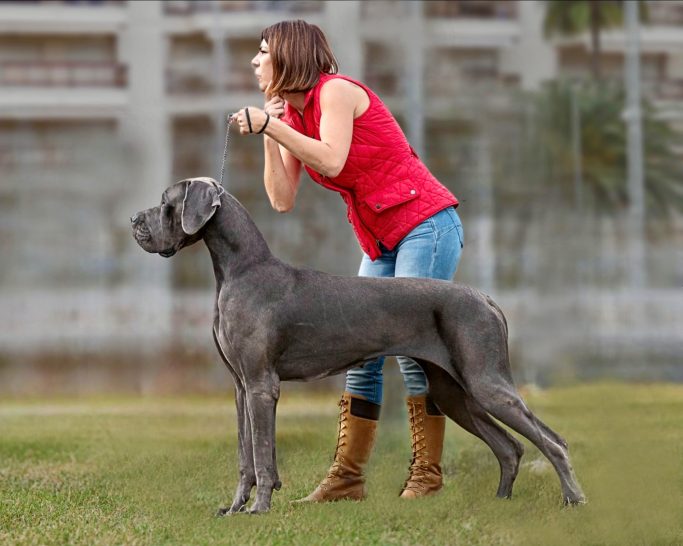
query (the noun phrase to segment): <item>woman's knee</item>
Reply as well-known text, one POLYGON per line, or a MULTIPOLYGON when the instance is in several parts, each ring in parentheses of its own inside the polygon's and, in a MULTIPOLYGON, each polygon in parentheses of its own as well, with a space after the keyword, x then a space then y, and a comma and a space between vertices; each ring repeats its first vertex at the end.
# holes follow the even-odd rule
POLYGON ((396 357, 402 374, 405 386, 409 396, 414 396, 426 394, 428 390, 428 382, 425 374, 423 370, 416 361, 407 357, 396 357))

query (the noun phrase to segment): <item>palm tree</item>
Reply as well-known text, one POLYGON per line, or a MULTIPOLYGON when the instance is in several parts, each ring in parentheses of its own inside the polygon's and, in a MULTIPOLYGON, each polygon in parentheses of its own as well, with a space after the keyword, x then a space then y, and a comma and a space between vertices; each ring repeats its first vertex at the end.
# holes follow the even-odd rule
MULTIPOLYGON (((627 128, 623 122, 624 92, 620 84, 583 85, 579 88, 575 82, 557 81, 545 85, 541 90, 522 95, 512 116, 498 118, 492 128, 496 218, 500 220, 496 233, 505 246, 496 263, 498 287, 515 286, 533 286, 540 290, 565 289, 571 286, 610 286, 627 281, 630 263, 619 255, 629 242, 622 239, 630 200, 627 178, 627 128), (577 201, 575 191, 575 154, 572 148, 572 108, 573 100, 581 120, 580 129, 582 168, 582 200, 577 201)), ((645 193, 649 235, 663 233, 676 225, 671 220, 683 214, 683 182, 679 149, 683 149, 683 134, 659 116, 646 99, 642 110, 645 193)))
MULTIPOLYGON (((549 170, 543 180, 553 180, 558 183, 561 199, 571 203, 574 190, 574 161, 571 138, 571 109, 572 93, 578 102, 581 130, 583 177, 585 193, 596 210, 613 213, 623 210, 629 205, 626 170, 626 130, 622 118, 624 106, 624 92, 620 85, 586 85, 573 92, 571 83, 559 81, 549 84, 532 99, 536 116, 536 139, 530 143, 532 156, 537 162, 540 157, 549 170)), ((651 103, 643 101, 643 122, 646 201, 648 212, 654 217, 665 217, 675 210, 683 213, 683 184, 680 179, 680 157, 676 150, 683 145, 683 136, 668 123, 657 116, 651 103)))
MULTIPOLYGON (((591 72, 595 80, 601 80, 601 43, 600 34, 602 30, 619 26, 623 24, 623 0, 548 0, 546 4, 546 12, 544 22, 544 33, 547 38, 555 35, 568 36, 577 36, 589 30, 591 37, 592 48, 591 55, 591 72)), ((641 20, 646 20, 647 16, 645 2, 639 2, 641 14, 641 20)))

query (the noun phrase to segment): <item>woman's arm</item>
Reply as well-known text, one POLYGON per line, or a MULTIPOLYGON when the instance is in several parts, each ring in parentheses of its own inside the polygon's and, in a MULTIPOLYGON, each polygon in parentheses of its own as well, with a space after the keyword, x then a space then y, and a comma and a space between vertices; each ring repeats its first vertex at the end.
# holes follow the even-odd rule
POLYGON ((264 168, 264 185, 272 207, 279 212, 288 212, 293 208, 300 183, 301 167, 301 162, 275 141, 268 136, 264 136, 265 163, 264 168))
MULTIPOLYGON (((266 135, 281 145, 293 156, 323 176, 334 178, 342 171, 347 159, 352 137, 354 114, 358 101, 357 96, 349 91, 350 83, 343 80, 331 80, 321 90, 320 103, 321 109, 320 132, 320 140, 310 138, 293 129, 279 119, 271 118, 265 131, 266 135)), ((249 106, 249 111, 253 130, 258 131, 266 122, 266 115, 263 110, 249 106)), ((244 108, 238 114, 241 134, 249 133, 244 108)))
MULTIPOLYGON (((293 208, 298 190, 301 172, 301 162, 275 141, 264 135, 264 153, 265 157, 264 168, 264 185, 272 207, 279 212, 283 213, 288 212, 293 208)), ((280 96, 269 97, 264 106, 264 111, 274 118, 280 119, 284 112, 285 102, 280 96)))

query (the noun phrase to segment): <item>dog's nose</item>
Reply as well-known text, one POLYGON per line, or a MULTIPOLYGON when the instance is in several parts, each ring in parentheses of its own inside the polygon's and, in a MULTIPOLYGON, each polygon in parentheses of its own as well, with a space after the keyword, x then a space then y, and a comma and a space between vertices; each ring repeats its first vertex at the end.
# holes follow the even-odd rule
POLYGON ((139 218, 138 214, 134 214, 134 215, 130 217, 130 219, 131 223, 135 224, 138 220, 139 218))

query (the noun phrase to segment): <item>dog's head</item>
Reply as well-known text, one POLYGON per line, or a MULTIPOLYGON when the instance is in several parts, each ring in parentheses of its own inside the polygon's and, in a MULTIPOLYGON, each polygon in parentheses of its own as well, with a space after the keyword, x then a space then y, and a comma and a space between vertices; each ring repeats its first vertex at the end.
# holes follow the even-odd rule
POLYGON ((220 196, 225 191, 212 179, 203 177, 183 180, 169 187, 163 192, 160 205, 137 213, 131 217, 133 236, 138 244, 147 252, 159 254, 164 257, 169 257, 185 246, 190 245, 201 239, 201 231, 221 204, 220 196))

